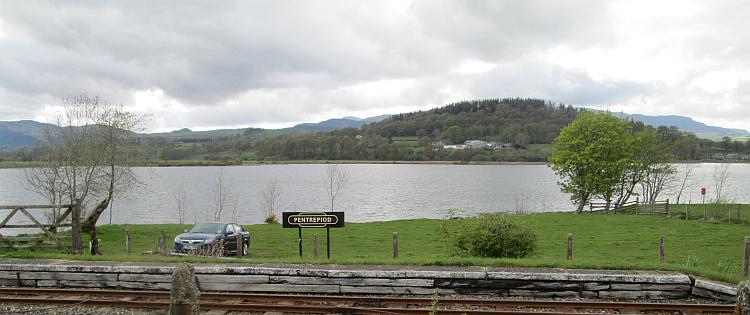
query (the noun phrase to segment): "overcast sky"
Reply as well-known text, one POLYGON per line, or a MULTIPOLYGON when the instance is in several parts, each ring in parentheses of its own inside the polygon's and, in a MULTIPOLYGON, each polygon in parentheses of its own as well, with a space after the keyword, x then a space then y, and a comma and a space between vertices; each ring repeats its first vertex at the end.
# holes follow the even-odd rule
POLYGON ((0 120, 31 119, 48 122, 63 99, 86 91, 123 104, 132 111, 150 115, 147 126, 150 131, 167 131, 186 127, 196 129, 255 127, 274 128, 344 116, 367 116, 427 109, 458 100, 500 97, 537 97, 567 104, 643 114, 684 115, 709 124, 750 130, 750 1, 525 1, 275 1, 0 1, 0 120))

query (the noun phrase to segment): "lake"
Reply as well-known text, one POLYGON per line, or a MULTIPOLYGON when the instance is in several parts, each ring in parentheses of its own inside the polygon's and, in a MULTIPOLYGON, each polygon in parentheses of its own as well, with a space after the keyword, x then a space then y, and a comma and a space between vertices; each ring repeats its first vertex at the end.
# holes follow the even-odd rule
MULTIPOLYGON (((417 218, 443 218, 453 209, 459 209, 456 214, 464 216, 483 212, 506 211, 570 211, 575 210, 567 194, 561 193, 557 184, 558 178, 546 165, 433 165, 411 164, 347 164, 338 166, 350 174, 350 181, 340 192, 335 201, 335 211, 345 211, 348 222, 362 222, 417 218)), ((211 219, 215 203, 213 198, 220 173, 237 203, 237 221, 244 224, 261 223, 265 217, 259 206, 259 193, 270 178, 275 178, 282 190, 281 211, 330 211, 330 201, 325 188, 327 184, 326 165, 316 164, 246 166, 135 168, 142 184, 114 201, 111 217, 111 223, 178 223, 176 194, 180 189, 185 192, 186 223, 211 219)), ((25 204, 46 203, 44 198, 23 188, 23 169, 1 169, 0 174, 0 204, 25 204)), ((725 187, 725 196, 735 202, 750 203, 750 164, 730 164, 730 176, 725 187)), ((683 202, 700 203, 699 187, 708 187, 710 197, 713 192, 712 176, 715 164, 695 164, 692 178, 682 197, 683 202)), ((110 215, 107 211, 100 220, 100 224, 110 223, 110 215)), ((230 210, 226 210, 223 220, 233 220, 230 201, 230 210)), ((659 199, 670 197, 674 201, 674 192, 670 192, 659 199)))

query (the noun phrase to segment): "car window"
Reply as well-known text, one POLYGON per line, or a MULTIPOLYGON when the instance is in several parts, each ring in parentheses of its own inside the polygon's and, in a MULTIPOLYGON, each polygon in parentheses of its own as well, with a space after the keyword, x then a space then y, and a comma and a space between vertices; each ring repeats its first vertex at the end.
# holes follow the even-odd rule
POLYGON ((213 233, 217 234, 221 233, 223 228, 223 224, 211 223, 202 223, 196 225, 188 231, 194 233, 213 233))
POLYGON ((226 232, 228 233, 230 232, 234 232, 234 229, 232 224, 227 224, 226 228, 226 232))
POLYGON ((243 230, 241 226, 237 225, 233 226, 235 227, 235 231, 238 232, 242 232, 243 230))

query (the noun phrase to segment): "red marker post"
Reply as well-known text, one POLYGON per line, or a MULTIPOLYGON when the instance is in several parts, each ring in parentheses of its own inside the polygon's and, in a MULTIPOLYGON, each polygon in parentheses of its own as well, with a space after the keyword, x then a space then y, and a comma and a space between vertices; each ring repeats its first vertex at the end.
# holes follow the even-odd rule
POLYGON ((705 204, 705 197, 707 190, 705 187, 702 187, 700 191, 701 191, 703 208, 704 208, 704 223, 707 219, 707 210, 705 204))

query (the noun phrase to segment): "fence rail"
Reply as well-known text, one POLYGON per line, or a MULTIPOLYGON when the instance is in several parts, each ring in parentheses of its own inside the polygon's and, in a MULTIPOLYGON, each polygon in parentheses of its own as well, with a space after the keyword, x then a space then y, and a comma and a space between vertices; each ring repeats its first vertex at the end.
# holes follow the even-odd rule
POLYGON ((644 204, 640 203, 638 198, 634 201, 629 201, 620 205, 616 205, 612 203, 608 206, 606 202, 590 202, 589 204, 590 212, 595 213, 633 214, 664 215, 671 216, 671 209, 669 199, 644 204))

